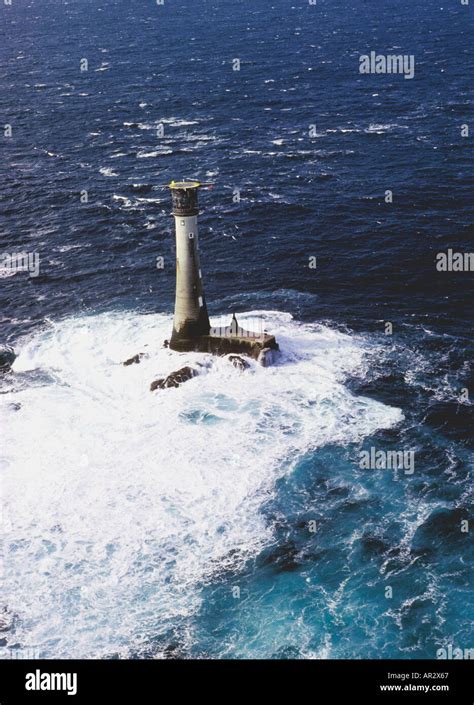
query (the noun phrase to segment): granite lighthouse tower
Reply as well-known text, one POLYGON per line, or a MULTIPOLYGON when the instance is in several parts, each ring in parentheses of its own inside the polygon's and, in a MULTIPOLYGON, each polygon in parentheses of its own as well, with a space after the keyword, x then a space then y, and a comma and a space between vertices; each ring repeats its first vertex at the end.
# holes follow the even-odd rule
POLYGON ((245 354, 257 359, 265 366, 272 361, 273 352, 279 349, 275 337, 264 332, 260 333, 246 330, 239 326, 235 314, 228 326, 211 328, 206 303, 199 254, 198 221, 198 189, 204 185, 197 181, 173 181, 168 185, 171 191, 176 238, 176 289, 173 328, 169 347, 179 352, 193 351, 224 355, 231 353, 245 354))
POLYGON ((200 182, 171 182, 170 186, 173 206, 173 214, 175 221, 176 245, 176 287, 173 329, 169 348, 179 351, 195 350, 196 343, 201 337, 209 335, 210 325, 204 293, 199 257, 198 226, 198 190, 200 182))

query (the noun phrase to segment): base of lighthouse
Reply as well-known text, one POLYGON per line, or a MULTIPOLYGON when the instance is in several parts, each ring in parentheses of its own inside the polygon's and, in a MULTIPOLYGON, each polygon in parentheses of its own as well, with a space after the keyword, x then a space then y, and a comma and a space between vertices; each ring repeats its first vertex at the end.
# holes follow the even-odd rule
POLYGON ((272 364, 274 352, 278 351, 279 347, 274 336, 264 333, 260 334, 248 331, 240 327, 234 314, 230 325, 225 327, 210 328, 209 334, 187 339, 172 339, 168 346, 173 350, 184 352, 201 352, 221 356, 231 354, 245 355, 260 361, 264 365, 272 364))

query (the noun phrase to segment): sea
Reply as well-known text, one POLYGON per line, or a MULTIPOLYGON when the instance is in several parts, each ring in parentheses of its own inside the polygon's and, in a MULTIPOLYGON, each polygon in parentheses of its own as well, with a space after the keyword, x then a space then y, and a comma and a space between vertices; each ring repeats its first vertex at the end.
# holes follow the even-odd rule
POLYGON ((437 659, 441 650, 474 648, 472 486, 473 456, 473 272, 440 269, 439 253, 469 253, 473 248, 472 155, 472 7, 457 0, 163 0, 2 0, 0 11, 0 342, 16 349, 13 371, 0 376, 0 466, 2 473, 2 571, 0 648, 5 659, 36 652, 44 658, 317 659, 437 659), (236 317, 244 328, 259 324, 276 336, 281 351, 273 366, 236 370, 227 359, 163 348, 173 326, 176 248, 168 182, 192 178, 213 185, 200 190, 199 236, 204 284, 211 323, 236 317), (361 55, 413 56, 414 75, 360 72, 361 55), (182 386, 150 393, 150 383, 183 365, 201 365, 201 374, 182 386), (414 460, 369 468, 360 460, 372 454, 414 460), (24 252, 38 268, 13 267, 24 252), (141 363, 123 367, 121 362, 143 352, 141 363))

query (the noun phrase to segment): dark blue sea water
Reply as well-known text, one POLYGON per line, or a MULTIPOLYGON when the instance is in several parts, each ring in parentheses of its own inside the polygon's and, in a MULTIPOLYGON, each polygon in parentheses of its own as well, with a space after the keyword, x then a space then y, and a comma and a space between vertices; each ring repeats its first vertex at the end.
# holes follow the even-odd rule
POLYGON ((472 533, 460 529, 472 515, 472 405, 463 389, 473 392, 472 272, 437 272, 436 253, 473 250, 471 137, 461 137, 462 125, 473 123, 468 93, 472 69, 472 9, 457 1, 319 0, 314 7, 304 0, 166 0, 162 7, 149 0, 16 0, 0 7, 0 253, 35 252, 41 257, 39 277, 0 270, 0 342, 12 344, 19 356, 12 373, 0 379, 1 465, 4 476, 5 598, 9 623, 2 646, 39 650, 44 657, 434 658, 441 647, 472 648, 472 533), (209 370, 180 389, 151 396, 149 382, 184 363, 181 356, 159 347, 171 331, 174 293, 174 244, 168 192, 159 186, 184 176, 215 182, 214 190, 201 192, 200 240, 206 294, 211 318, 237 312, 243 321, 262 317, 281 345, 278 365, 241 374, 221 360, 208 360, 209 370), (414 54, 415 76, 359 74, 359 55, 372 52, 414 54), (415 472, 361 469, 360 452, 369 448, 415 451, 415 472), (142 349, 150 354, 140 365, 125 369, 117 363, 142 349))

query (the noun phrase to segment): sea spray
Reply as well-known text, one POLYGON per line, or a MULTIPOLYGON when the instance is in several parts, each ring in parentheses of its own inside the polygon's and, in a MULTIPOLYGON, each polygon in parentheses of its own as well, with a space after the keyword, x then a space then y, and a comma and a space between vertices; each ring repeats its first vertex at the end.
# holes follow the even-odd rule
POLYGON ((20 342, 14 370, 35 376, 35 369, 50 373, 41 385, 13 388, 1 400, 3 490, 6 543, 5 584, 9 609, 19 616, 14 641, 39 647, 45 657, 80 657, 126 655, 143 643, 195 614, 200 605, 199 586, 223 569, 236 569, 271 540, 272 530, 263 517, 261 506, 275 493, 275 483, 301 455, 328 443, 346 444, 398 423, 403 416, 399 410, 351 393, 343 384, 347 375, 363 371, 368 356, 364 340, 318 325, 301 325, 285 313, 251 311, 239 320, 262 316, 278 336, 282 352, 277 366, 265 370, 255 365, 241 373, 224 358, 208 358, 209 370, 178 389, 161 390, 159 397, 148 391, 150 382, 179 366, 207 357, 196 353, 178 354, 161 346, 171 327, 170 315, 110 314, 64 319, 20 342), (139 365, 125 367, 119 363, 138 349, 148 352, 139 365), (13 412, 7 404, 21 402, 21 410, 13 412))

